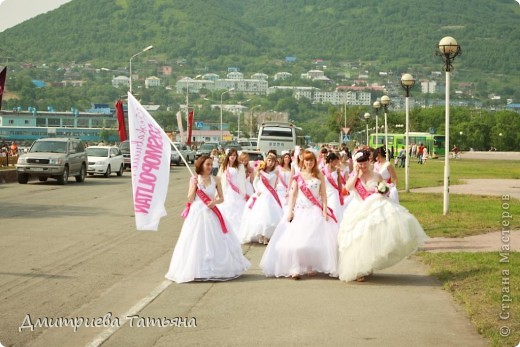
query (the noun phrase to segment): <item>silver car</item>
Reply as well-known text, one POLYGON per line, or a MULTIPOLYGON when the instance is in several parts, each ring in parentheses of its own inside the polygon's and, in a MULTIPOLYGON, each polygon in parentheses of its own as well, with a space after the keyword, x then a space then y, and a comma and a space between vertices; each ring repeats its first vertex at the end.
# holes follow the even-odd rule
POLYGON ((84 182, 86 176, 88 159, 83 142, 78 139, 68 138, 46 138, 35 141, 27 153, 20 156, 16 166, 19 184, 26 184, 30 177, 36 177, 43 182, 50 178, 56 179, 58 183, 63 185, 67 184, 70 175, 74 176, 77 182, 84 182))

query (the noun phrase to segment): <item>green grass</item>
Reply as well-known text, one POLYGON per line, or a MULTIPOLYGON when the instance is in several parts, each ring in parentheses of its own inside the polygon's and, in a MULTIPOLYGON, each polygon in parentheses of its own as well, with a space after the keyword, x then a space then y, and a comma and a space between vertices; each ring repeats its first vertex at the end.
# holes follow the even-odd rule
MULTIPOLYGON (((428 235, 432 237, 461 237, 469 235, 483 234, 488 232, 501 230, 502 204, 501 196, 488 196, 468 195, 450 194, 450 211, 445 217, 442 213, 443 209, 443 197, 441 193, 407 193, 399 192, 400 203, 408 209, 419 221, 428 235)), ((513 199, 509 203, 509 212, 514 216, 520 216, 520 200, 513 199)), ((520 221, 516 218, 511 221, 510 229, 515 230, 520 228, 520 221)))
MULTIPOLYGON (((443 193, 404 193, 404 169, 396 169, 399 179, 398 185, 401 204, 410 210, 417 218, 428 235, 432 237, 460 237, 479 234, 501 230, 500 220, 502 211, 500 196, 486 196, 450 194, 450 210, 447 216, 442 215, 443 207, 443 193)), ((520 179, 520 161, 469 160, 450 160, 450 185, 462 184, 464 179, 520 179)), ((412 161, 410 167, 410 189, 443 185, 444 160, 429 160, 424 166, 412 161)), ((516 216, 520 216, 520 205, 518 200, 512 200, 510 207, 510 213, 516 216)), ((512 230, 520 228, 520 222, 513 220, 512 230)))
MULTIPOLYGON (((450 185, 462 184, 463 179, 520 179, 520 161, 468 160, 462 159, 460 160, 450 160, 450 185)), ((410 189, 435 186, 442 186, 444 181, 444 161, 436 159, 429 159, 425 165, 421 165, 412 160, 410 164, 409 177, 409 185, 410 189)), ((402 190, 405 186, 405 176, 404 169, 395 168, 399 179, 398 184, 398 188, 402 190)))
POLYGON ((430 266, 430 274, 438 278, 443 284, 444 289, 451 292, 457 302, 461 305, 480 334, 489 339, 491 346, 516 346, 520 339, 520 305, 518 301, 520 297, 520 253, 512 252, 508 263, 500 263, 501 258, 498 252, 490 253, 426 253, 422 252, 417 254, 422 261, 430 266), (508 336, 501 336, 499 329, 504 326, 508 326, 512 333, 508 336), (502 301, 504 295, 509 295, 512 299, 512 303, 502 301), (509 309, 502 311, 502 304, 510 304, 509 309), (500 319, 501 311, 504 317, 509 312, 509 318, 505 320, 500 319), (510 285, 505 285, 503 281, 507 277, 510 285), (503 274, 504 270, 509 271, 509 276, 503 274))

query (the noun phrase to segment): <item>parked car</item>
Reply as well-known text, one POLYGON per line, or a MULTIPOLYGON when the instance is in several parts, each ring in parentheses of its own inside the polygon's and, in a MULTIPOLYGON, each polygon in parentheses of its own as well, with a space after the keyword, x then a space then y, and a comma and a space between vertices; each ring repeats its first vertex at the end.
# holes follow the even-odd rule
POLYGON ((123 156, 123 159, 124 169, 130 169, 131 167, 130 147, 130 143, 127 139, 126 141, 121 142, 119 146, 119 149, 123 156))
POLYGON ((100 174, 109 177, 112 172, 116 172, 118 176, 122 176, 124 171, 124 158, 119 148, 114 146, 91 146, 86 149, 88 160, 88 167, 87 172, 89 175, 100 174))
MULTIPOLYGON (((174 142, 175 145, 179 150, 187 162, 194 163, 196 158, 196 151, 195 151, 189 146, 185 144, 174 142)), ((177 152, 172 145, 171 164, 180 165, 181 163, 181 158, 177 152)))
POLYGON ((225 141, 227 142, 222 142, 220 145, 225 151, 231 148, 233 148, 237 150, 237 151, 241 151, 242 149, 242 147, 238 142, 234 141, 225 141))
POLYGON ((19 184, 26 184, 31 176, 38 177, 39 181, 45 182, 49 178, 57 179, 58 183, 64 185, 68 183, 69 175, 75 176, 76 182, 84 182, 86 176, 88 160, 84 143, 78 139, 68 138, 45 138, 34 141, 32 145, 27 153, 20 156, 16 166, 19 184))
POLYGON ((245 150, 251 150, 253 151, 257 149, 257 140, 239 140, 238 142, 244 151, 245 150))
POLYGON ((250 163, 251 164, 256 161, 261 161, 265 160, 265 156, 263 152, 255 150, 242 150, 241 154, 242 153, 246 153, 249 155, 249 159, 250 163))
POLYGON ((206 142, 202 144, 196 152, 196 158, 198 158, 203 155, 210 155, 213 149, 217 149, 219 148, 219 144, 215 142, 206 142))

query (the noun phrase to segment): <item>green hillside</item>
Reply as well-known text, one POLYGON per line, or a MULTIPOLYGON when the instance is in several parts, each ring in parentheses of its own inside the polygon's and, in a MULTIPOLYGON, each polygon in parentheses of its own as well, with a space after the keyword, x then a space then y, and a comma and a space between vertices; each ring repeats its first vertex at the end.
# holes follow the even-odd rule
POLYGON ((264 62, 283 58, 288 55, 296 56, 299 60, 317 58, 334 61, 376 61, 390 69, 403 70, 412 65, 441 65, 433 55, 437 43, 444 35, 454 36, 462 46, 464 58, 457 61, 457 68, 504 74, 519 73, 520 33, 520 6, 513 0, 436 1, 422 0, 405 1, 393 0, 380 1, 370 0, 195 0, 74 0, 60 8, 0 33, 1 53, 21 61, 42 62, 96 61, 103 62, 124 62, 141 47, 154 45, 153 56, 165 61, 183 57, 211 67, 238 62, 243 69, 249 66, 261 66, 264 62))

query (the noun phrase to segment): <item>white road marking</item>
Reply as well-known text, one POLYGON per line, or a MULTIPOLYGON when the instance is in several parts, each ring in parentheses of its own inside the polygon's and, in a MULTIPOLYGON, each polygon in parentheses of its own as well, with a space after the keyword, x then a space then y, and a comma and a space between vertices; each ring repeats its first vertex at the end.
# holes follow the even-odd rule
MULTIPOLYGON (((169 280, 165 280, 158 286, 154 289, 145 297, 138 302, 123 315, 123 319, 128 316, 136 315, 156 298, 167 288, 173 283, 169 280)), ((105 330, 101 333, 92 341, 85 346, 87 347, 99 347, 106 341, 118 330, 123 326, 124 326, 127 320, 124 319, 121 325, 116 327, 111 327, 105 330)))

